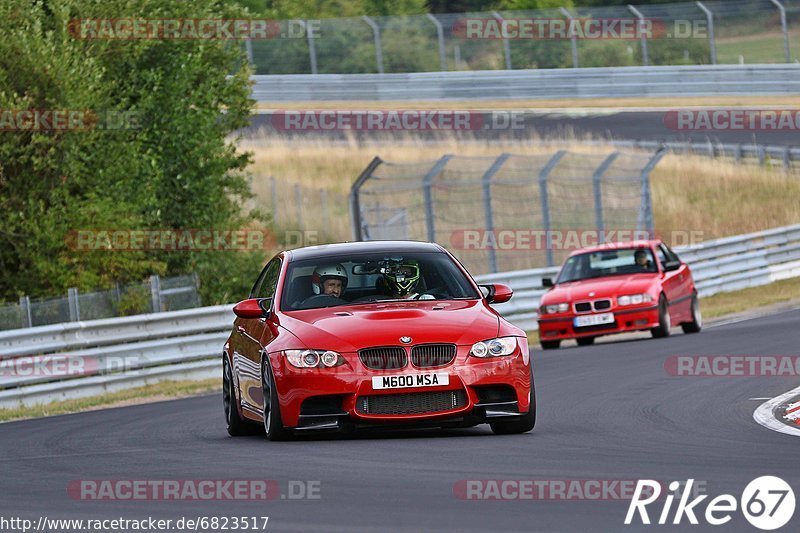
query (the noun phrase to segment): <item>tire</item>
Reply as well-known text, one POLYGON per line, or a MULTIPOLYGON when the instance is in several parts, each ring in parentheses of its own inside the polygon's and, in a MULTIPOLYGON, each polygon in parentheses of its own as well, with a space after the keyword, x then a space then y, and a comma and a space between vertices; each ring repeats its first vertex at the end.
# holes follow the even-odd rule
POLYGON ((659 299, 659 326, 651 329, 651 333, 654 338, 660 338, 669 337, 671 330, 671 321, 668 310, 667 300, 662 294, 659 299))
POLYGON ((223 355, 223 404, 226 420, 227 431, 229 435, 235 437, 257 434, 258 426, 242 417, 239 412, 233 382, 232 372, 230 366, 227 355, 223 355))
POLYGON ((560 346, 561 341, 560 340, 550 341, 546 341, 540 340, 540 344, 543 350, 558 349, 560 346))
POLYGON ((531 361, 530 386, 531 399, 529 411, 517 419, 509 421, 501 421, 490 423, 491 430, 494 434, 499 435, 519 434, 529 432, 535 427, 536 417, 536 407, 534 379, 531 361))
POLYGON ((692 321, 690 322, 681 324, 683 332, 687 334, 696 333, 700 332, 702 328, 702 315, 699 306, 699 300, 695 292, 692 296, 691 312, 692 310, 692 321))
POLYGON ((266 436, 271 441, 277 441, 288 440, 291 436, 289 431, 284 428, 282 423, 277 392, 274 377, 268 359, 265 353, 262 363, 262 387, 264 399, 262 410, 263 423, 266 436))
POLYGON ((578 345, 581 346, 589 346, 594 344, 595 338, 596 337, 580 337, 576 339, 578 345))

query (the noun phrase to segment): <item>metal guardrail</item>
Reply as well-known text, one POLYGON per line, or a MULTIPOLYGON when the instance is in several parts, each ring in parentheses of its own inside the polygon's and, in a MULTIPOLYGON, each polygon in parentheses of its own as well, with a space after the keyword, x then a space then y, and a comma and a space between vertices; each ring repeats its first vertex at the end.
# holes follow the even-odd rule
MULTIPOLYGON (((220 360, 221 350, 232 324, 231 306, 227 305, 165 313, 64 324, 0 332, 0 408, 28 405, 113 391, 170 379, 199 379, 221 376, 220 360), (38 354, 49 354, 35 360, 50 363, 79 360, 84 363, 84 371, 72 376, 29 375, 24 372, 9 372, 17 362, 38 354)), ((800 276, 800 224, 755 233, 710 241, 676 250, 691 266, 700 294, 704 296, 767 284, 777 280, 800 276)), ((506 283, 514 289, 514 299, 497 307, 503 316, 524 329, 536 329, 537 307, 542 294, 541 277, 556 275, 558 267, 551 267, 480 276, 475 279, 480 283, 506 283)))
POLYGON ((399 74, 254 75, 252 97, 261 103, 316 101, 402 101, 535 99, 620 98, 674 96, 788 95, 800 93, 800 64, 762 65, 710 65, 513 70, 509 71, 426 72, 399 74))

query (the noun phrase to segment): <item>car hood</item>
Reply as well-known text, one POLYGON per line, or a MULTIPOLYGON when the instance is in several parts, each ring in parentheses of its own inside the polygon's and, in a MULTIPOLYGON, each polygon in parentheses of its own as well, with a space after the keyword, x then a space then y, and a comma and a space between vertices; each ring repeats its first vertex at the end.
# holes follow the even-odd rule
POLYGON ((633 294, 648 292, 654 281, 660 276, 656 273, 635 273, 637 274, 611 276, 570 282, 560 284, 547 292, 542 299, 542 303, 550 304, 595 299, 620 295, 633 294), (595 293, 590 296, 590 292, 595 293))
POLYGON ((496 337, 499 330, 499 317, 480 300, 451 300, 447 301, 419 301, 376 303, 289 312, 281 316, 281 325, 293 332, 310 349, 327 349, 342 352, 353 352, 366 347, 378 346, 401 345, 400 337, 412 337, 411 345, 433 342, 453 343, 463 345, 496 337))

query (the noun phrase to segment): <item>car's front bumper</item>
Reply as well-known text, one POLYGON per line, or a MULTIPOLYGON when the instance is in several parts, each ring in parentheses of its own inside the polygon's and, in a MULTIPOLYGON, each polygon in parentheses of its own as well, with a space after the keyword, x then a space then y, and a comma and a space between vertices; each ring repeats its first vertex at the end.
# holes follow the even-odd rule
POLYGON ((571 313, 554 317, 540 317, 538 321, 540 340, 547 341, 573 339, 581 337, 592 337, 619 333, 630 331, 646 330, 658 326, 659 320, 658 305, 649 305, 636 308, 623 308, 607 311, 614 313, 614 322, 595 326, 581 327, 575 327, 574 320, 576 316, 585 316, 571 313))
POLYGON ((281 353, 269 354, 281 408, 283 426, 298 429, 335 429, 372 425, 387 426, 472 425, 497 418, 517 417, 529 411, 531 402, 531 363, 525 339, 520 339, 520 345, 514 354, 505 357, 482 359, 468 356, 469 346, 459 346, 454 362, 446 366, 431 368, 417 368, 410 365, 402 369, 374 370, 362 366, 357 354, 342 354, 348 364, 332 369, 301 369, 290 366, 281 353), (446 373, 449 377, 448 385, 383 389, 373 389, 372 376, 414 375, 424 373, 446 373), (420 412, 391 414, 385 411, 406 409, 413 403, 420 412), (371 412, 370 403, 381 405, 382 412, 371 412))

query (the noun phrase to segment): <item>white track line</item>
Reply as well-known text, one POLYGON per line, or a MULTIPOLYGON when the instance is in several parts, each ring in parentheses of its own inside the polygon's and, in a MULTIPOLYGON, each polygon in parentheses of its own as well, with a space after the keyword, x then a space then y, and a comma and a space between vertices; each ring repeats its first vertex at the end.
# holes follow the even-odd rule
MULTIPOLYGON (((796 428, 791 427, 776 419, 772 411, 779 405, 786 402, 792 398, 800 395, 800 386, 766 402, 757 408, 753 415, 754 420, 761 425, 771 430, 782 433, 791 435, 800 436, 800 426, 796 428)), ((792 404, 796 406, 800 405, 800 401, 792 404)), ((793 414, 798 413, 796 410, 793 414)))

